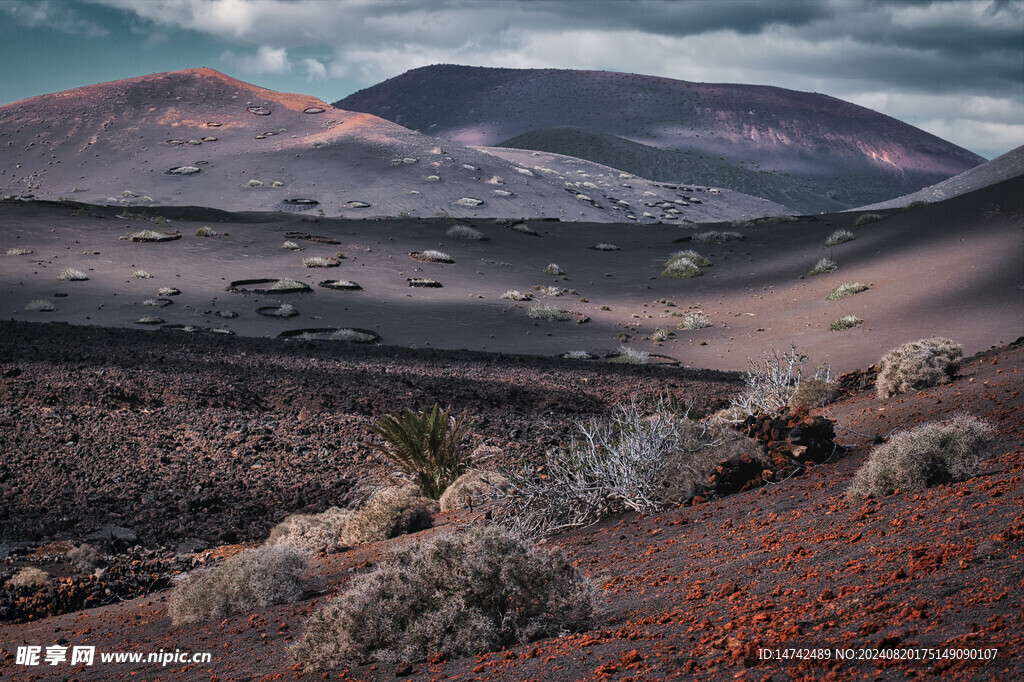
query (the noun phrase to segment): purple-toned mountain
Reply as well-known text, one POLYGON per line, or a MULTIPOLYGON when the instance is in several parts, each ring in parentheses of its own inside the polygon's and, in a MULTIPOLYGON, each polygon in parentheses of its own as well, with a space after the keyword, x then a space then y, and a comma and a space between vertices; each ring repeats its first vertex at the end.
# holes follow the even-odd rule
POLYGON ((623 180, 617 170, 574 159, 537 168, 538 158, 509 161, 495 154, 425 135, 372 115, 337 109, 313 97, 261 89, 208 68, 143 76, 36 97, 0 107, 0 194, 104 204, 203 206, 233 211, 316 210, 333 217, 366 218, 385 216, 539 218, 601 222, 713 221, 755 217, 788 211, 785 206, 727 190, 702 193, 703 201, 688 200, 707 188, 667 186, 638 179, 623 180))
POLYGON ((437 65, 415 69, 349 96, 335 104, 342 108, 367 112, 430 135, 467 145, 515 147, 573 155, 656 180, 721 185, 808 211, 835 210, 888 199, 929 186, 984 162, 982 157, 896 119, 829 96, 765 86, 697 83, 641 75, 598 71, 487 68, 452 65, 437 65))

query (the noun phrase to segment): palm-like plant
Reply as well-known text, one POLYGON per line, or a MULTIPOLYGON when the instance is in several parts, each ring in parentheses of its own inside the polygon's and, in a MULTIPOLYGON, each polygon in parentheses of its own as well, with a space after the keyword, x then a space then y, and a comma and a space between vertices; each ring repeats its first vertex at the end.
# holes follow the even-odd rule
POLYGON ((374 446, 382 455, 418 484, 426 497, 436 500, 452 482, 468 470, 471 464, 471 455, 461 445, 472 422, 464 415, 453 417, 450 408, 442 410, 436 403, 431 410, 418 413, 406 408, 399 412, 382 416, 370 429, 384 440, 384 444, 374 446))

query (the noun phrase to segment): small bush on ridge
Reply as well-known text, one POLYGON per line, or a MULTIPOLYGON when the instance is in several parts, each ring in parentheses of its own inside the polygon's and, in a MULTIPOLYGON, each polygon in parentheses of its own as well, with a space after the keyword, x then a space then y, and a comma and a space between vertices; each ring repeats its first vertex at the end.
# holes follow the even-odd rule
POLYGON ((850 497, 881 497, 898 491, 921 490, 935 485, 968 479, 977 473, 984 455, 983 446, 994 437, 995 430, 989 423, 971 416, 958 415, 949 421, 930 423, 893 435, 888 442, 873 449, 867 461, 856 474, 849 490, 850 497))
POLYGON ((509 484, 508 478, 498 472, 475 469, 470 469, 446 488, 439 501, 441 511, 446 512, 463 507, 468 496, 473 503, 480 503, 495 494, 507 491, 509 484))
POLYGON ((933 337, 907 343, 891 350, 880 360, 876 384, 878 395, 883 398, 893 395, 940 384, 950 380, 959 368, 960 361, 963 356, 963 347, 951 339, 943 337, 933 337))
POLYGON ((394 550, 371 572, 354 578, 348 591, 311 616, 293 654, 309 670, 321 670, 348 664, 375 661, 390 662, 422 660, 438 651, 449 658, 494 650, 588 627, 600 605, 598 592, 558 550, 538 550, 497 528, 476 528, 457 535, 443 535, 420 544, 394 550))
POLYGON ((379 490, 361 507, 346 520, 341 539, 344 546, 353 546, 364 543, 380 541, 428 528, 432 525, 432 516, 437 506, 435 502, 424 497, 418 489, 411 485, 385 487, 379 490))
POLYGON ((233 615, 242 614, 272 605, 296 601, 302 594, 302 577, 309 562, 305 554, 287 546, 265 546, 244 551, 211 568, 197 570, 183 580, 172 590, 168 606, 168 611, 175 625, 204 621, 220 620, 233 615))

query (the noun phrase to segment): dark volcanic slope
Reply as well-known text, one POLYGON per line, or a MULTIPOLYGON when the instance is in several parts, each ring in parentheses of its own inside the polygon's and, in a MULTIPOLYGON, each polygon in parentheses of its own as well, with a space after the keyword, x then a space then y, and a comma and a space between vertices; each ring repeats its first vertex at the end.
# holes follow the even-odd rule
MULTIPOLYGON (((561 151, 566 144, 552 128, 571 126, 593 134, 610 135, 661 150, 675 150, 692 156, 695 169, 709 173, 708 178, 676 176, 686 167, 672 165, 660 167, 654 162, 611 152, 606 144, 578 150, 585 158, 640 174, 643 167, 655 170, 653 179, 728 185, 710 167, 716 159, 736 168, 790 174, 794 181, 814 187, 819 201, 806 200, 794 207, 809 211, 838 208, 829 195, 845 208, 890 198, 936 183, 981 163, 985 159, 895 119, 828 96, 765 86, 693 83, 664 78, 598 71, 493 69, 440 64, 413 70, 343 99, 336 106, 372 113, 413 129, 465 144, 494 146, 528 132, 545 130, 543 151, 561 151), (636 161, 636 168, 622 167, 636 161)), ((760 182, 760 195, 785 203, 770 178, 760 182)))
POLYGON ((970 169, 951 178, 908 195, 863 207, 859 210, 872 210, 903 207, 915 201, 936 202, 962 195, 1024 174, 1024 146, 1021 146, 988 162, 970 169))
MULTIPOLYGON (((620 223, 629 218, 619 201, 628 201, 637 222, 653 222, 643 215, 643 204, 676 199, 653 183, 637 180, 622 188, 618 173, 573 177, 573 183, 589 182, 598 188, 586 202, 566 191, 566 179, 556 174, 538 172, 483 152, 423 135, 372 115, 338 110, 310 96, 273 92, 231 78, 211 69, 196 69, 116 81, 38 97, 0 107, 0 193, 55 199, 65 197, 89 203, 209 206, 231 211, 301 209, 349 217, 424 216, 546 217, 620 223), (297 206, 281 202, 308 198, 320 203, 297 206), (167 173, 184 167, 186 176, 167 173)), ((720 220, 777 213, 786 209, 754 197, 723 193, 718 201, 706 203, 684 214, 690 220, 720 220)))

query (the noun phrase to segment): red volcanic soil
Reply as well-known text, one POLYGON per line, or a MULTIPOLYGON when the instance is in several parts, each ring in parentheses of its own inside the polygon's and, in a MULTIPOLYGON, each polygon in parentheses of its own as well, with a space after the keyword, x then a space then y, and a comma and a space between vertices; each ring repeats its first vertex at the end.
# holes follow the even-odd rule
MULTIPOLYGON (((463 659, 367 666, 342 671, 342 679, 644 680, 659 679, 897 679, 934 673, 953 679, 1019 679, 1024 673, 1024 610, 1020 601, 1024 544, 1024 396, 1024 342, 970 357, 950 384, 881 401, 866 387, 827 409, 848 452, 840 458, 768 487, 654 515, 630 515, 552 539, 602 588, 608 610, 590 631, 463 659), (849 501, 844 492, 877 437, 963 411, 990 419, 999 431, 980 474, 967 481, 870 501, 849 501), (876 650, 940 656, 927 660, 857 659, 876 650), (816 658, 760 660, 760 649, 819 652, 816 658), (957 651, 995 649, 995 659, 983 662, 953 659, 957 651), (835 661, 835 651, 851 651, 855 660, 835 661)), ((289 458, 268 456, 282 447, 246 454, 267 432, 232 431, 243 447, 231 456, 217 425, 248 411, 248 419, 275 420, 294 437, 353 409, 324 403, 302 388, 340 382, 339 395, 364 371, 375 370, 357 385, 383 408, 479 391, 479 414, 491 421, 507 403, 511 420, 551 418, 557 424, 576 412, 624 398, 631 380, 682 392, 701 390, 699 376, 645 367, 588 373, 554 362, 511 358, 375 352, 329 360, 317 349, 240 339, 178 344, 172 335, 132 334, 4 323, 3 410, 17 420, 4 426, 5 438, 21 427, 58 442, 72 426, 80 431, 78 450, 52 448, 47 456, 65 467, 87 457, 100 490, 114 490, 112 476, 138 476, 125 466, 125 456, 90 444, 96 432, 81 422, 106 418, 110 429, 135 430, 142 462, 174 435, 193 429, 209 435, 218 490, 238 489, 243 471, 226 460, 258 458, 279 468, 289 458), (164 430, 164 423, 182 419, 181 404, 195 404, 198 390, 215 420, 164 430), (557 388, 573 391, 554 403, 538 402, 557 388), (516 386, 506 399, 501 384, 516 386)), ((0 626, 0 663, 5 679, 127 679, 292 679, 300 676, 287 650, 302 633, 305 617, 379 559, 386 546, 485 521, 478 512, 439 516, 432 531, 317 559, 311 572, 310 591, 302 601, 204 625, 170 626, 164 593, 33 622, 0 626), (181 650, 212 652, 212 662, 200 666, 128 664, 56 669, 15 665, 17 645, 95 645, 99 652, 181 650)), ((712 397, 730 385, 711 375, 702 395, 712 397)), ((209 561, 238 549, 228 547, 196 558, 209 561)), ((33 478, 33 472, 17 468, 4 474, 33 478)), ((41 447, 34 465, 48 466, 41 447)))
POLYGON ((502 145, 572 154, 655 179, 687 181, 698 178, 815 212, 865 204, 921 189, 984 162, 982 157, 888 116, 825 95, 754 85, 696 83, 642 75, 599 71, 487 68, 436 64, 415 69, 344 98, 335 105, 374 114, 415 130, 469 145, 502 145), (768 171, 788 174, 781 184, 768 171), (647 146, 647 154, 630 143, 647 146))

